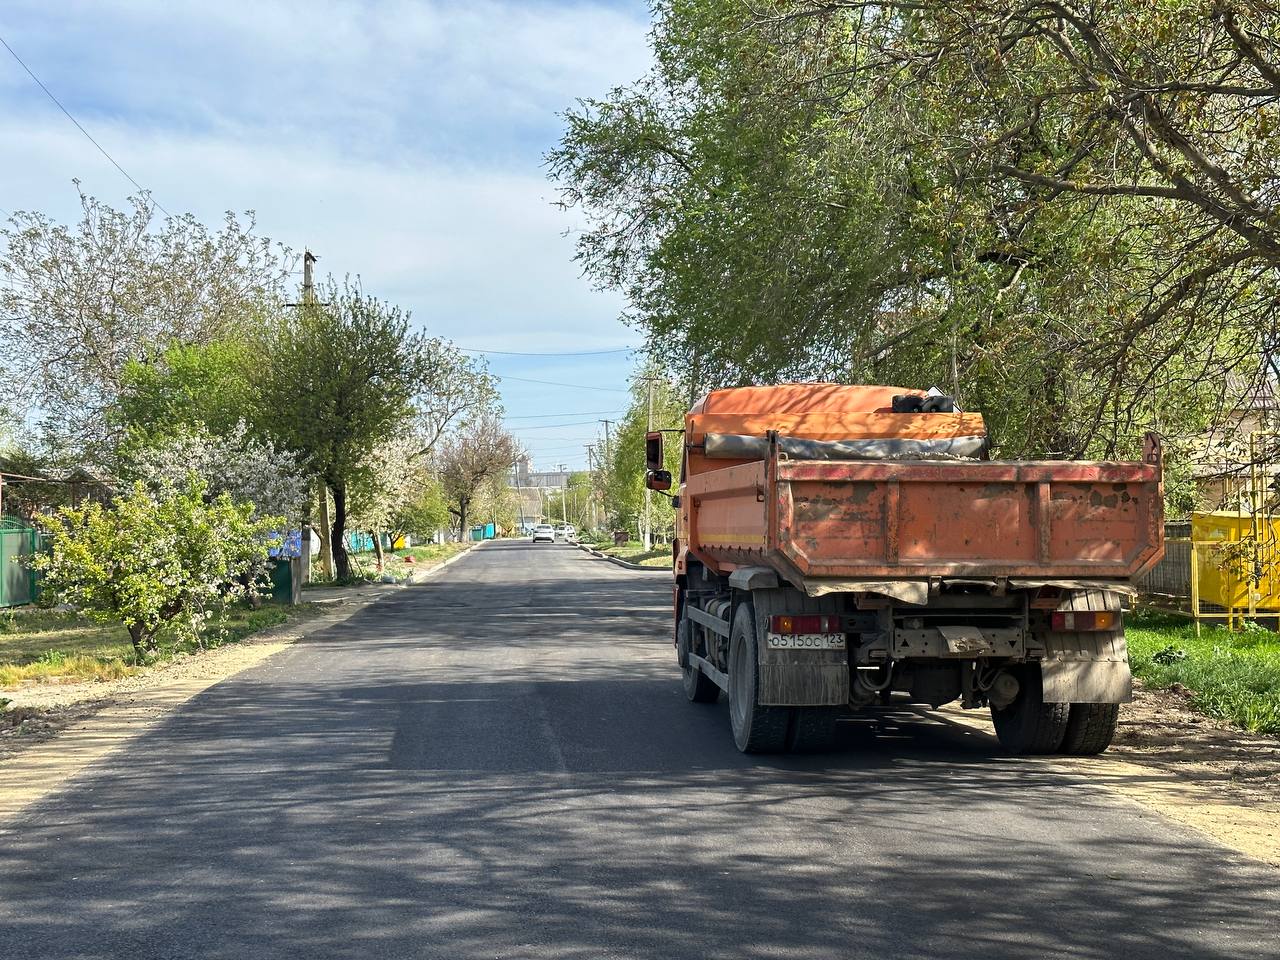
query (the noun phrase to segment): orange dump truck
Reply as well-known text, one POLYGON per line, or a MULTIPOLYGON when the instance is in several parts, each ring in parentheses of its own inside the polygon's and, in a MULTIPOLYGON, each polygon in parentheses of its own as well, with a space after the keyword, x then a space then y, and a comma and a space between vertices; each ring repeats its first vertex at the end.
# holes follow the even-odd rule
MULTIPOLYGON (((1159 442, 1149 436, 1143 462, 992 461, 982 415, 956 411, 950 397, 895 387, 791 384, 712 391, 686 414, 676 508, 674 643, 688 699, 709 704, 726 692, 733 736, 742 751, 820 750, 828 747, 841 713, 908 700, 936 707, 958 700, 966 708, 989 707, 1002 745, 1015 752, 1097 753, 1110 745, 1119 705, 1132 697, 1120 602, 1132 579, 1157 561, 1163 549, 1163 497, 1159 442)), ((674 483, 662 466, 663 433, 648 435, 648 487, 665 491, 674 483)))

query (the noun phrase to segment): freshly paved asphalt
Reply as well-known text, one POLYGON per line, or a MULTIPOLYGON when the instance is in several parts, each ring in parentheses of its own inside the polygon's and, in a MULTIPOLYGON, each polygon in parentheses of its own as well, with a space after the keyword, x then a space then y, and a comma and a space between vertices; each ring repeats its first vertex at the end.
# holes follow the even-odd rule
POLYGON ((847 723, 840 753, 819 757, 747 758, 732 748, 725 705, 693 706, 683 698, 667 636, 665 576, 631 573, 566 546, 498 543, 477 550, 427 584, 403 590, 357 617, 201 694, 161 724, 0 829, 0 956, 22 958, 655 958, 1184 958, 1280 957, 1280 878, 1075 778, 1000 756, 986 736, 909 715, 847 723))

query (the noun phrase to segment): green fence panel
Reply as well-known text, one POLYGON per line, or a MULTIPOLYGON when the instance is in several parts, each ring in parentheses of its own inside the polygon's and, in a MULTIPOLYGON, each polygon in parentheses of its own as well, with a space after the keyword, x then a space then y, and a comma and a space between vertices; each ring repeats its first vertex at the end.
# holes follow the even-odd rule
POLYGON ((19 606, 35 602, 39 594, 38 576, 24 560, 42 546, 36 530, 13 519, 0 520, 0 607, 19 606))

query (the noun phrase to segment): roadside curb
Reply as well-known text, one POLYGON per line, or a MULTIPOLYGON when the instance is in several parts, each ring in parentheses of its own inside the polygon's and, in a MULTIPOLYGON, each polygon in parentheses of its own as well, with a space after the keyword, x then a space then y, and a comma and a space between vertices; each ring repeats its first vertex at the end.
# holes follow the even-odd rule
POLYGON ((596 558, 606 560, 624 569, 647 572, 655 572, 668 573, 668 569, 661 567, 655 567, 632 563, 609 555, 583 544, 578 544, 579 548, 596 558))

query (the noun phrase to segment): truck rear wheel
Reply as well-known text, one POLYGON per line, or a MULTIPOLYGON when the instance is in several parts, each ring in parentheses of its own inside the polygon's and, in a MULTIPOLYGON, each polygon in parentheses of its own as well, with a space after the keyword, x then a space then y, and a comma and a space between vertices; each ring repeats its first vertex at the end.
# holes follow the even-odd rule
POLYGON ((744 753, 763 753, 780 752, 786 750, 792 708, 760 705, 758 692, 759 680, 758 657, 754 611, 751 603, 742 603, 735 612, 731 632, 729 666, 729 709, 732 732, 737 748, 744 753))
POLYGON ((699 703, 714 703, 719 699, 720 689, 711 679, 704 674, 698 666, 688 660, 688 653, 695 652, 691 639, 693 635, 693 625, 687 617, 682 616, 677 629, 677 649, 682 675, 682 684, 688 700, 699 703))
POLYGON ((1060 747, 1062 753, 1077 755, 1092 755, 1104 752, 1113 740, 1118 720, 1119 705, 1108 703, 1072 703, 1070 707, 1064 739, 1060 747))
POLYGON ((1004 709, 990 708, 998 740, 1005 749, 1016 754, 1039 754, 1056 752, 1063 743, 1068 725, 1069 703, 1044 703, 1042 693, 1042 683, 1039 664, 1027 664, 1018 672, 1019 692, 1015 700, 1004 709))

